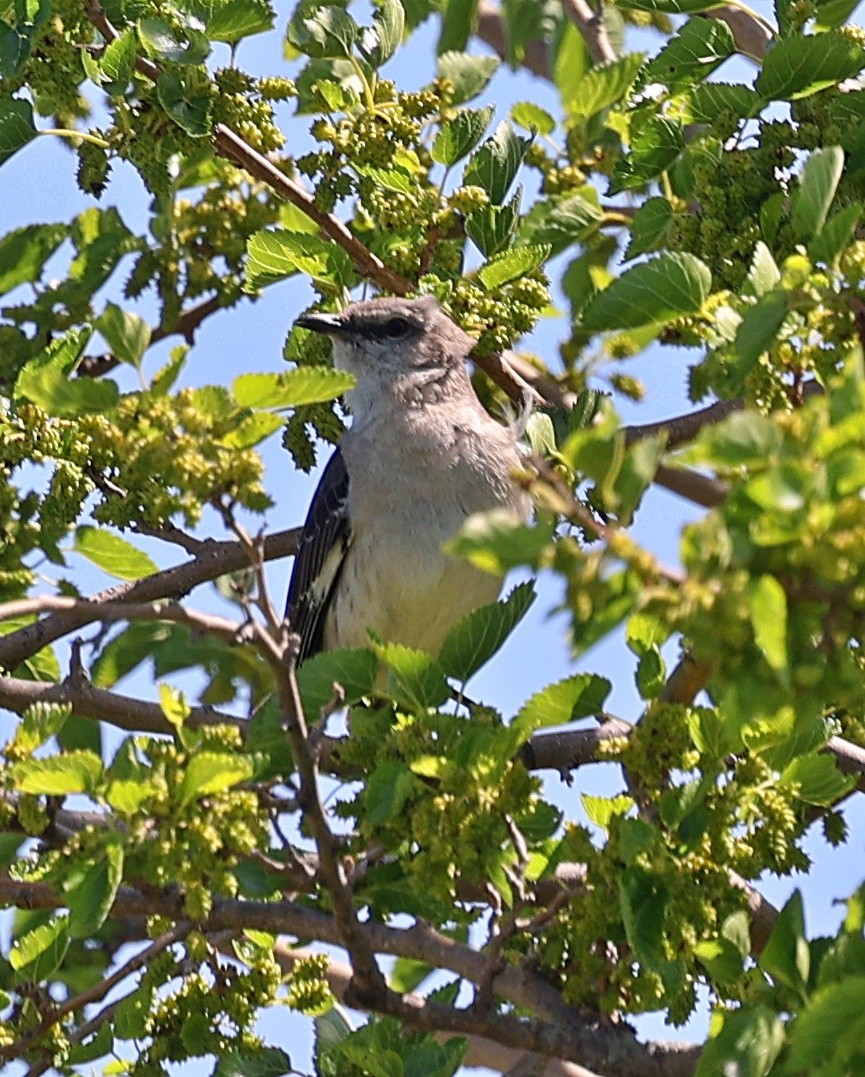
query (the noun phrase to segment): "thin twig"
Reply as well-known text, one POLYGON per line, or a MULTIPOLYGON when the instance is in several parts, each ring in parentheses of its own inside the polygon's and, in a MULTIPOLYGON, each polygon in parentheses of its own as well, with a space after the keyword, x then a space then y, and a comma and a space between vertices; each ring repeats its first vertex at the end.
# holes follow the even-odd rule
POLYGON ((563 9, 566 15, 581 34, 585 42, 588 52, 596 64, 606 64, 614 62, 617 58, 601 14, 594 11, 587 0, 563 0, 563 9))

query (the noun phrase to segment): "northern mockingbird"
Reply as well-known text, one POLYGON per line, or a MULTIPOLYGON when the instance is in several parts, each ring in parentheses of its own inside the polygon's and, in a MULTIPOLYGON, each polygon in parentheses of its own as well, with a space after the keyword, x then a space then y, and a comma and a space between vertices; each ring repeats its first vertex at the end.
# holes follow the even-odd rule
POLYGON ((502 508, 525 520, 530 510, 529 498, 510 477, 521 462, 516 431, 493 420, 478 401, 464 364, 474 342, 443 313, 432 296, 416 299, 382 298, 354 303, 338 314, 314 313, 299 318, 296 325, 331 336, 335 365, 358 379, 348 398, 353 424, 330 459, 314 495, 297 552, 288 593, 286 617, 301 639, 300 661, 322 650, 368 646, 368 628, 385 639, 436 654, 449 630, 467 613, 496 599, 502 580, 443 552, 442 546, 455 536, 471 513, 502 508))

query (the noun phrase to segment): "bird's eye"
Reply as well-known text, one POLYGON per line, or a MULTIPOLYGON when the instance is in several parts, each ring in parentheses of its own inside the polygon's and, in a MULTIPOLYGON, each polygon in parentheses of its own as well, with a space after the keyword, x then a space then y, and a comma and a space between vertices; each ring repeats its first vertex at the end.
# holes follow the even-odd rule
POLYGON ((404 337, 409 331, 411 327, 411 323, 406 319, 401 317, 393 317, 387 321, 384 327, 384 332, 387 337, 393 339, 398 339, 404 337))

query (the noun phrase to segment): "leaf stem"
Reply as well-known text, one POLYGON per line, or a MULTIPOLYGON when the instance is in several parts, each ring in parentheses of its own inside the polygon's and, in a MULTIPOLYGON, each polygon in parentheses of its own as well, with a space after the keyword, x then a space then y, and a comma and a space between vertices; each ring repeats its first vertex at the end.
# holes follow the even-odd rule
POLYGON ((99 146, 106 149, 110 148, 110 143, 101 138, 90 133, 69 129, 57 128, 39 129, 38 135, 52 135, 70 140, 77 139, 99 146))

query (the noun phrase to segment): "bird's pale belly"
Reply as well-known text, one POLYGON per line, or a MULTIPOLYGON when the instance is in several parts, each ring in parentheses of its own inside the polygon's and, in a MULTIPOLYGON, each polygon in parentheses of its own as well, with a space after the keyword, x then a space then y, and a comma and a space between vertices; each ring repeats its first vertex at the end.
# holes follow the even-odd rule
POLYGON ((378 535, 379 555, 384 549, 390 556, 369 558, 368 550, 355 543, 349 552, 343 571, 344 586, 339 587, 325 630, 326 648, 368 646, 367 628, 384 639, 436 654, 449 630, 464 616, 480 606, 495 600, 500 590, 501 580, 462 561, 448 557, 441 552, 441 539, 427 534, 412 545, 410 560, 406 561, 405 547, 390 542, 390 536, 378 535), (373 563, 379 571, 369 571, 373 563))

